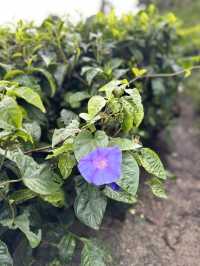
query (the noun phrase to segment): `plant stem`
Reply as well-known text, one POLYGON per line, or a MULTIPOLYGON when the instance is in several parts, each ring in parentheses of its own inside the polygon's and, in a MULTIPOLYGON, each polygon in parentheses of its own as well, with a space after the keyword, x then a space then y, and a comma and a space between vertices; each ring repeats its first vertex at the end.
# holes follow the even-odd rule
POLYGON ((187 69, 184 69, 176 72, 170 73, 165 73, 153 74, 149 74, 141 76, 136 77, 129 82, 130 84, 135 82, 136 81, 140 79, 151 78, 157 78, 172 77, 180 75, 184 73, 188 70, 190 71, 195 70, 196 70, 200 69, 200 65, 196 66, 194 66, 187 69))
POLYGON ((21 179, 12 180, 8 180, 3 182, 0 182, 0 187, 4 186, 11 183, 16 183, 22 181, 22 177, 21 179))
POLYGON ((44 151, 49 149, 53 146, 49 145, 47 146, 46 146, 34 149, 30 150, 24 152, 24 154, 29 154, 33 152, 35 152, 44 151))

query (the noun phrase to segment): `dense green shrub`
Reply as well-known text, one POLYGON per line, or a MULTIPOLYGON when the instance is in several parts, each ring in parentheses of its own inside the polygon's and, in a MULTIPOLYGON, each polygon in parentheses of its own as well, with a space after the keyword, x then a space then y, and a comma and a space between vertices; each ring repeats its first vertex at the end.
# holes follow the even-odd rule
MULTIPOLYGON (((134 16, 130 14, 118 19, 113 12, 107 16, 99 14, 75 25, 63 21, 57 17, 50 17, 37 27, 30 23, 19 22, 16 29, 0 27, 0 138, 0 209, 1 239, 5 242, 0 242, 0 262, 12 266, 12 260, 5 244, 7 243, 14 258, 15 265, 44 265, 44 256, 46 260, 45 265, 65 265, 71 259, 78 239, 83 243, 82 266, 107 265, 111 259, 104 248, 95 240, 76 236, 70 229, 76 216, 82 223, 94 229, 99 229, 105 211, 108 198, 127 203, 136 203, 139 180, 139 167, 143 167, 150 175, 147 183, 156 196, 166 198, 163 183, 166 178, 166 173, 158 156, 153 150, 143 147, 137 136, 138 130, 144 116, 142 101, 145 109, 145 117, 141 130, 150 133, 165 126, 173 115, 171 108, 177 89, 177 80, 170 78, 163 79, 162 75, 152 78, 158 73, 169 73, 177 69, 173 45, 177 39, 175 17, 171 14, 163 17, 158 15, 153 7, 134 16), (114 147, 122 154, 122 164, 115 167, 121 167, 122 175, 116 180, 117 191, 104 183, 100 186, 95 186, 86 182, 80 175, 77 166, 85 156, 100 147, 114 147), (21 235, 20 231, 26 234, 26 239, 21 235)), ((99 166, 104 168, 106 162, 102 161, 99 166)))

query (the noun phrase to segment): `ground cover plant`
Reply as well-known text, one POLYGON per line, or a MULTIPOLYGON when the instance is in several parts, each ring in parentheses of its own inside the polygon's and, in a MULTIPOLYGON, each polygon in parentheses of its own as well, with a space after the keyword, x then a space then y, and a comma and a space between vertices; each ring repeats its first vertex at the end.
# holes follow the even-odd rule
POLYGON ((135 16, 128 14, 118 19, 112 11, 107 17, 101 13, 75 25, 53 16, 46 19, 40 26, 20 21, 15 29, 4 27, 0 29, 0 173, 0 221, 1 227, 0 262, 5 265, 19 265, 43 265, 44 256, 46 265, 66 265, 71 259, 78 242, 82 242, 81 264, 85 266, 108 265, 112 260, 105 247, 95 239, 77 235, 71 228, 75 220, 97 231, 100 227, 108 201, 113 200, 132 204, 137 201, 140 168, 144 168, 149 174, 147 183, 154 194, 159 197, 166 198, 163 184, 166 179, 166 172, 157 154, 151 149, 142 145, 139 135, 147 136, 150 140, 155 137, 152 133, 167 125, 173 114, 172 108, 177 90, 178 78, 172 78, 177 70, 184 72, 176 65, 173 47, 177 40, 176 27, 176 18, 171 14, 160 16, 153 6, 135 16))

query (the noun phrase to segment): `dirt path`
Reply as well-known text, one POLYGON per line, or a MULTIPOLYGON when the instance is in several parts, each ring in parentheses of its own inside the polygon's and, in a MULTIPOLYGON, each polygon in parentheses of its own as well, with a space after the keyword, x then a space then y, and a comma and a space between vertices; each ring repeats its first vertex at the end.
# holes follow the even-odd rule
MULTIPOLYGON (((112 250, 115 261, 112 265, 122 266, 200 266, 200 131, 197 127, 196 117, 194 113, 191 101, 187 100, 183 97, 181 105, 181 115, 175 122, 171 132, 171 140, 168 148, 171 152, 165 158, 167 168, 177 176, 176 181, 169 181, 167 185, 168 196, 168 200, 161 200, 155 199, 148 191, 145 187, 139 196, 139 203, 128 213, 124 223, 116 219, 106 218, 101 229, 97 234, 97 237, 102 238, 112 250)), ((80 265, 77 260, 74 265, 80 265)))
POLYGON ((116 265, 129 266, 200 266, 200 130, 196 127, 197 123, 195 115, 190 101, 184 99, 181 105, 181 115, 176 121, 174 126, 171 130, 171 153, 166 156, 166 162, 169 170, 173 172, 177 177, 176 181, 170 181, 167 185, 167 190, 169 196, 167 200, 157 200, 144 190, 139 198, 142 198, 135 210, 135 214, 128 213, 127 217, 124 223, 114 220, 106 220, 101 233, 99 234, 104 236, 112 247, 115 257, 116 265))

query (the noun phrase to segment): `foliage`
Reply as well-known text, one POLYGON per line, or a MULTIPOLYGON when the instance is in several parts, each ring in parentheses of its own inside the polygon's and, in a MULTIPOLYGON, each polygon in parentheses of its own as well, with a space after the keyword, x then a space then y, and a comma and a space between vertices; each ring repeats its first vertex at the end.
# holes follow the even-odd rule
POLYGON ((152 132, 163 127, 173 115, 171 110, 177 89, 177 79, 159 77, 154 79, 144 75, 173 72, 177 67, 172 45, 177 41, 176 26, 167 16, 159 16, 156 10, 151 8, 134 16, 130 14, 117 18, 113 11, 107 17, 101 13, 75 25, 64 21, 57 17, 49 17, 38 27, 32 23, 26 24, 20 20, 15 29, 0 27, 0 167, 1 175, 0 179, 1 237, 4 241, 0 243, 1 248, 0 261, 6 265, 12 265, 12 260, 5 243, 7 243, 11 251, 15 265, 43 265, 44 254, 49 254, 45 259, 45 265, 60 266, 68 263, 72 257, 78 241, 82 241, 83 247, 81 265, 109 265, 111 258, 96 240, 83 238, 72 233, 70 228, 75 219, 96 230, 100 227, 109 199, 127 203, 136 203, 139 184, 139 173, 141 166, 153 177, 147 182, 156 196, 165 197, 163 183, 166 178, 164 167, 157 154, 149 148, 144 148, 138 137, 141 132, 148 132, 152 138, 152 132), (117 182, 120 190, 116 191, 105 185, 97 187, 87 183, 80 175, 77 165, 81 158, 97 148, 116 146, 122 151, 122 175, 117 182), (11 234, 13 241, 9 241, 11 234))

